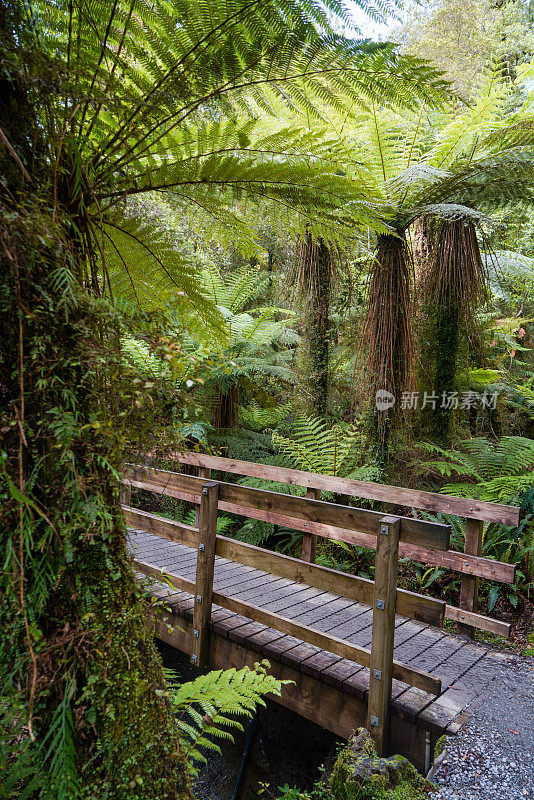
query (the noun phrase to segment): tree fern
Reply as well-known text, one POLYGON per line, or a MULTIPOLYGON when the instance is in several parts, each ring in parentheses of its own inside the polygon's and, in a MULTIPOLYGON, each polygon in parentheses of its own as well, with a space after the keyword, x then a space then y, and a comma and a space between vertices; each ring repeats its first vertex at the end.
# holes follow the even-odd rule
POLYGON ((303 415, 297 414, 289 435, 283 435, 275 430, 272 435, 273 443, 289 465, 308 471, 338 476, 365 479, 377 478, 377 469, 371 466, 360 465, 363 448, 363 435, 361 429, 355 425, 336 423, 330 427, 323 420, 303 415))
POLYGON ((469 478, 469 482, 448 483, 440 490, 446 494, 468 497, 475 497, 482 500, 496 502, 515 502, 534 485, 534 440, 516 436, 506 436, 495 442, 481 437, 468 440, 461 443, 461 450, 445 450, 433 445, 424 443, 419 445, 423 450, 439 455, 440 459, 424 462, 424 469, 434 469, 446 476, 456 475, 469 478))
POLYGON ((243 725, 235 717, 252 718, 257 705, 265 705, 264 696, 268 694, 280 696, 283 685, 289 682, 276 679, 266 672, 270 662, 255 663, 253 671, 247 667, 240 669, 219 670, 202 675, 190 682, 176 685, 176 676, 172 671, 166 670, 170 684, 168 693, 171 704, 177 715, 180 744, 191 774, 198 774, 199 765, 206 762, 206 752, 211 751, 221 752, 216 740, 233 742, 232 731, 243 731, 243 725))

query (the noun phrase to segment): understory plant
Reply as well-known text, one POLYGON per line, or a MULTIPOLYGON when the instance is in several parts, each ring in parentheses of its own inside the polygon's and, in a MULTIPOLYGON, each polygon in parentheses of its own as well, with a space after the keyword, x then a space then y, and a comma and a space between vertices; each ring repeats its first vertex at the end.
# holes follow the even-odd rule
MULTIPOLYGON (((515 609, 520 597, 530 597, 534 577, 534 440, 516 436, 505 436, 494 442, 482 436, 461 442, 456 450, 446 450, 430 443, 420 443, 419 448, 433 457, 419 464, 421 474, 436 473, 446 478, 455 478, 454 482, 447 483, 439 490, 445 494, 519 506, 521 510, 519 526, 514 528, 491 522, 484 523, 482 546, 482 556, 517 565, 515 584, 509 587, 482 583, 482 591, 487 597, 488 611, 493 609, 499 597, 505 596, 515 609)), ((440 515, 452 531, 451 546, 463 552, 465 532, 465 520, 445 515, 440 515)))
POLYGON ((196 777, 202 765, 206 763, 209 752, 221 752, 218 741, 233 741, 232 731, 243 731, 243 725, 238 718, 251 719, 258 706, 265 706, 264 695, 280 696, 283 685, 290 681, 279 680, 268 674, 269 662, 265 660, 254 663, 254 669, 247 668, 212 671, 198 677, 190 682, 179 684, 172 670, 165 670, 169 686, 167 692, 173 710, 176 715, 180 742, 190 776, 196 777))

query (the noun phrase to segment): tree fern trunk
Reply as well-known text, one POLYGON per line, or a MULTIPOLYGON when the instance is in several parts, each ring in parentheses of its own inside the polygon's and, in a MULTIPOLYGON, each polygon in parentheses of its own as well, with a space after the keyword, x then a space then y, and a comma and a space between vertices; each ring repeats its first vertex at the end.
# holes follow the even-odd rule
POLYGON ((450 447, 453 436, 453 423, 458 414, 453 404, 447 403, 448 393, 458 391, 458 366, 463 356, 467 362, 468 345, 474 346, 478 352, 482 353, 475 318, 478 307, 487 297, 486 271, 481 255, 474 222, 469 218, 442 221, 440 228, 431 265, 422 287, 425 312, 428 319, 428 337, 430 344, 427 361, 434 363, 433 391, 436 396, 435 408, 431 410, 433 438, 444 447, 450 447))
POLYGON ((121 800, 190 797, 183 759, 178 747, 175 721, 165 697, 162 668, 145 616, 146 610, 126 547, 125 527, 119 504, 117 474, 122 458, 106 409, 116 386, 104 396, 100 379, 109 322, 102 319, 100 307, 77 279, 85 270, 69 238, 70 218, 61 208, 46 159, 36 157, 42 150, 26 90, 41 91, 46 82, 35 70, 40 54, 24 50, 29 41, 20 4, 14 3, 0 7, 0 51, 5 67, 1 90, 0 125, 11 146, 0 148, 0 173, 4 176, 0 202, 0 419, 2 459, 0 469, 3 523, 0 534, 4 571, 1 580, 1 628, 9 632, 0 645, 1 688, 14 702, 21 697, 26 731, 20 741, 28 755, 27 774, 20 770, 19 791, 35 777, 38 790, 30 796, 68 798, 85 797, 121 800))
POLYGON ((371 274, 366 315, 362 331, 362 350, 367 353, 366 373, 372 416, 372 431, 380 460, 385 463, 388 457, 388 443, 391 430, 399 424, 402 393, 411 389, 414 357, 412 299, 412 271, 404 232, 400 231, 398 236, 388 235, 379 236, 371 274), (382 410, 377 401, 377 392, 386 391, 393 398, 391 406, 382 410))
POLYGON ((314 416, 326 418, 328 414, 330 340, 330 325, 329 321, 333 263, 332 251, 322 239, 315 243, 308 233, 302 244, 299 259, 301 285, 305 300, 305 332, 308 362, 306 366, 306 405, 308 413, 314 416))

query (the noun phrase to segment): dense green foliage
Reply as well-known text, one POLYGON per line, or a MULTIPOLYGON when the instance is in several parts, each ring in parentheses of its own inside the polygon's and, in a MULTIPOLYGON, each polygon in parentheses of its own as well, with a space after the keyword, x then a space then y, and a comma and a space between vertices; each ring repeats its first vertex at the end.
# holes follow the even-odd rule
MULTIPOLYGON (((6 0, 0 7, 0 476, 2 577, 0 665, 0 797, 117 799, 190 797, 187 759, 212 740, 197 708, 223 724, 232 710, 248 713, 264 691, 281 688, 262 671, 227 673, 168 690, 128 554, 118 488, 124 461, 148 457, 172 466, 172 451, 185 446, 250 460, 515 504, 522 508, 519 529, 485 526, 484 555, 517 564, 517 583, 506 591, 484 583, 481 596, 487 609, 526 611, 534 578, 534 368, 531 327, 534 316, 532 33, 527 10, 515 0, 490 10, 496 27, 491 42, 482 45, 481 5, 465 27, 466 8, 444 0, 409 22, 398 36, 403 48, 361 40, 343 2, 213 0, 209 3, 171 0, 6 0), (394 394, 395 406, 380 410, 375 393, 394 394), (453 40, 461 44, 454 54, 438 47, 453 40), (435 68, 445 66, 452 87, 435 68), (176 722, 176 709, 190 718, 176 722)), ((219 515, 220 532, 299 556, 302 536, 274 525, 219 515)), ((457 599, 458 579, 445 571, 402 562, 404 584, 457 599)), ((335 543, 320 545, 318 562, 372 577, 373 552, 335 543)), ((162 497, 153 509, 187 520, 192 511, 184 504, 162 497)), ((464 530, 453 520, 455 548, 462 549, 464 530)))

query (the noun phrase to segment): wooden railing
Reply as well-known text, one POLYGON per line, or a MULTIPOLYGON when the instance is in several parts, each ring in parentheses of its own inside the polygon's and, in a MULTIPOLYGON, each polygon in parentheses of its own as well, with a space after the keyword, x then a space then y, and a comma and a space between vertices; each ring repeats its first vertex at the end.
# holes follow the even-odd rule
POLYGON ((128 523, 170 539, 198 548, 196 581, 166 573, 152 565, 136 559, 137 568, 146 574, 165 579, 173 585, 194 595, 192 661, 200 666, 208 663, 211 609, 213 603, 369 668, 370 672, 368 711, 368 725, 380 751, 386 747, 391 689, 393 678, 435 695, 441 693, 441 682, 438 678, 393 660, 393 644, 396 612, 442 625, 445 603, 397 589, 396 583, 399 542, 448 549, 450 530, 446 525, 396 516, 385 516, 377 512, 297 497, 171 472, 136 467, 126 473, 125 486, 127 491, 134 487, 190 501, 199 506, 198 526, 189 526, 124 506, 128 523), (372 605, 373 613, 371 650, 363 648, 252 604, 213 590, 214 562, 216 554, 248 565, 261 566, 262 570, 299 580, 372 605), (377 539, 375 582, 369 581, 218 536, 216 532, 217 513, 220 509, 251 518, 267 519, 303 530, 310 524, 316 526, 317 535, 350 543, 361 529, 377 539))
MULTIPOLYGON (((425 545, 400 541, 400 556, 424 563, 442 567, 462 573, 462 578, 459 607, 447 605, 445 617, 457 622, 462 633, 472 636, 475 628, 508 637, 510 632, 509 624, 478 614, 478 583, 480 578, 513 585, 516 566, 481 557, 484 522, 497 523, 510 526, 518 526, 520 509, 511 506, 374 483, 307 472, 299 470, 189 452, 174 454, 175 462, 197 467, 203 477, 209 477, 212 470, 232 474, 306 487, 308 496, 319 500, 321 490, 341 495, 373 500, 399 507, 457 516, 465 519, 465 553, 449 550, 445 552, 425 545)), ((315 561, 316 535, 321 535, 319 529, 312 525, 303 532, 302 559, 308 561, 315 561)), ((376 538, 363 531, 352 543, 376 549, 376 538)))
MULTIPOLYGON (((397 567, 399 554, 434 563, 440 558, 461 558, 463 563, 453 561, 454 569, 470 570, 469 575, 510 576, 509 566, 473 555, 465 556, 449 550, 450 527, 443 524, 321 501, 314 496, 300 497, 213 480, 206 474, 212 458, 218 471, 232 464, 232 470, 244 475, 244 469, 261 471, 266 479, 279 480, 283 471, 286 483, 315 482, 320 485, 308 485, 308 495, 326 489, 348 495, 349 483, 361 483, 261 465, 203 456, 188 455, 183 458, 204 460, 198 465, 205 473, 201 477, 135 466, 124 474, 123 507, 128 524, 198 549, 196 581, 166 573, 152 565, 136 560, 138 570, 158 578, 164 575, 167 582, 194 595, 192 661, 200 666, 208 663, 212 603, 360 664, 370 670, 367 723, 380 753, 387 749, 389 706, 393 678, 435 695, 441 693, 441 682, 438 678, 393 660, 395 613, 441 627, 449 608, 443 601, 397 588, 397 567), (363 648, 252 604, 213 590, 215 555, 371 605, 373 612, 371 650, 363 648), (377 551, 374 582, 217 535, 216 525, 218 510, 286 526, 307 534, 370 547, 377 551), (198 506, 195 526, 172 521, 131 507, 131 488, 142 489, 188 501, 198 506)), ((462 620, 482 626, 495 622, 471 612, 462 620)), ((417 493, 421 504, 442 496, 417 493)), ((454 498, 444 498, 458 511, 465 501, 454 498)), ((474 502, 468 511, 479 515, 487 511, 474 502)), ((511 519, 510 509, 498 507, 501 518, 511 519)), ((399 495, 393 495, 388 501, 397 504, 399 495)), ((408 490, 401 489, 404 499, 408 490)))

